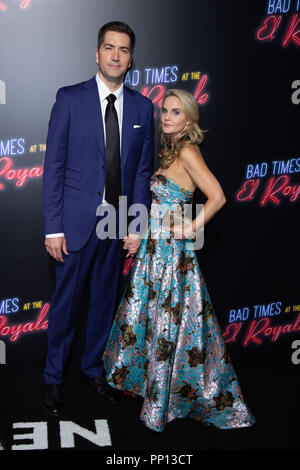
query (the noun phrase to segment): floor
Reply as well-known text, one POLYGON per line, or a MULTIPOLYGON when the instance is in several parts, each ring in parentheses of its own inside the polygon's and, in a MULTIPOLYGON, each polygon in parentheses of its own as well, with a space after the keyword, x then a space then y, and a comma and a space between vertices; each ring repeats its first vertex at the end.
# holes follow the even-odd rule
POLYGON ((0 431, 0 439, 4 450, 87 450, 99 450, 116 459, 118 455, 141 455, 146 451, 175 452, 185 454, 216 450, 285 450, 300 449, 299 436, 300 411, 299 404, 300 376, 293 372, 249 372, 239 373, 239 380, 245 398, 257 421, 252 428, 229 430, 219 430, 201 424, 191 419, 179 419, 169 423, 163 433, 157 433, 146 428, 139 420, 142 399, 127 398, 123 403, 109 404, 99 399, 93 390, 80 383, 79 374, 72 372, 66 379, 64 386, 64 405, 59 419, 48 415, 41 406, 43 391, 42 377, 38 375, 25 375, 10 373, 0 377, 1 400, 0 405, 1 416, 0 431))

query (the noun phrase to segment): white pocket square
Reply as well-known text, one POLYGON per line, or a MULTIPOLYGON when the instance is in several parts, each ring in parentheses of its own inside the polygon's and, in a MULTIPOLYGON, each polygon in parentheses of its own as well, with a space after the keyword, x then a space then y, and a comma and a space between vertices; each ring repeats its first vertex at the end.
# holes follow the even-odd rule
POLYGON ((143 126, 139 125, 134 125, 133 128, 141 128, 143 126))

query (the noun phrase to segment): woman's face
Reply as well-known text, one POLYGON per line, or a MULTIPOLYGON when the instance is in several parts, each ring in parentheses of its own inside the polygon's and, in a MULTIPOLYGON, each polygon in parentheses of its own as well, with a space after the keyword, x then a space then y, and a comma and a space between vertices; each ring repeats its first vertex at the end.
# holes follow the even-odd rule
POLYGON ((161 123, 162 129, 165 134, 169 134, 174 137, 180 134, 185 128, 188 122, 183 111, 183 107, 180 99, 175 96, 168 96, 164 101, 161 110, 161 123))

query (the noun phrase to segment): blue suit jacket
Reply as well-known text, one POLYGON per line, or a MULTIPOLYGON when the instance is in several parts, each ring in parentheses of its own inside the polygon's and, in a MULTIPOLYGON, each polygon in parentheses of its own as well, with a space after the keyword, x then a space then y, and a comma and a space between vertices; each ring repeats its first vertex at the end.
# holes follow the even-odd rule
MULTIPOLYGON (((51 114, 47 139, 43 181, 43 204, 45 228, 45 234, 64 232, 67 242, 67 248, 73 251, 78 251, 84 246, 96 224, 96 210, 102 200, 105 181, 105 166, 106 162, 102 115, 96 80, 94 77, 88 81, 59 89, 51 114)), ((139 93, 124 86, 123 117, 121 143, 121 164, 122 194, 127 196, 128 207, 134 203, 141 203, 150 208, 150 196, 149 181, 152 171, 154 146, 153 141, 153 103, 139 93)))

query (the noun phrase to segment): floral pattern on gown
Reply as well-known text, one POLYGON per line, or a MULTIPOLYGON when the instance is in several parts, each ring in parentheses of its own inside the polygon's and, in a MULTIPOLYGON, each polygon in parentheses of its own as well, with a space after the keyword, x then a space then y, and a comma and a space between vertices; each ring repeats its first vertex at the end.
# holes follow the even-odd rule
POLYGON ((195 252, 187 248, 188 241, 170 237, 157 236, 156 228, 161 225, 153 223, 153 218, 160 218, 164 215, 156 210, 191 202, 192 193, 180 187, 177 183, 162 175, 154 174, 151 179, 152 202, 146 235, 142 240, 132 271, 129 283, 125 291, 114 321, 103 358, 108 383, 115 388, 131 392, 144 398, 140 417, 143 423, 149 428, 155 431, 163 431, 167 423, 177 418, 190 417, 209 425, 224 429, 247 427, 254 423, 255 419, 245 402, 223 338, 195 252))

